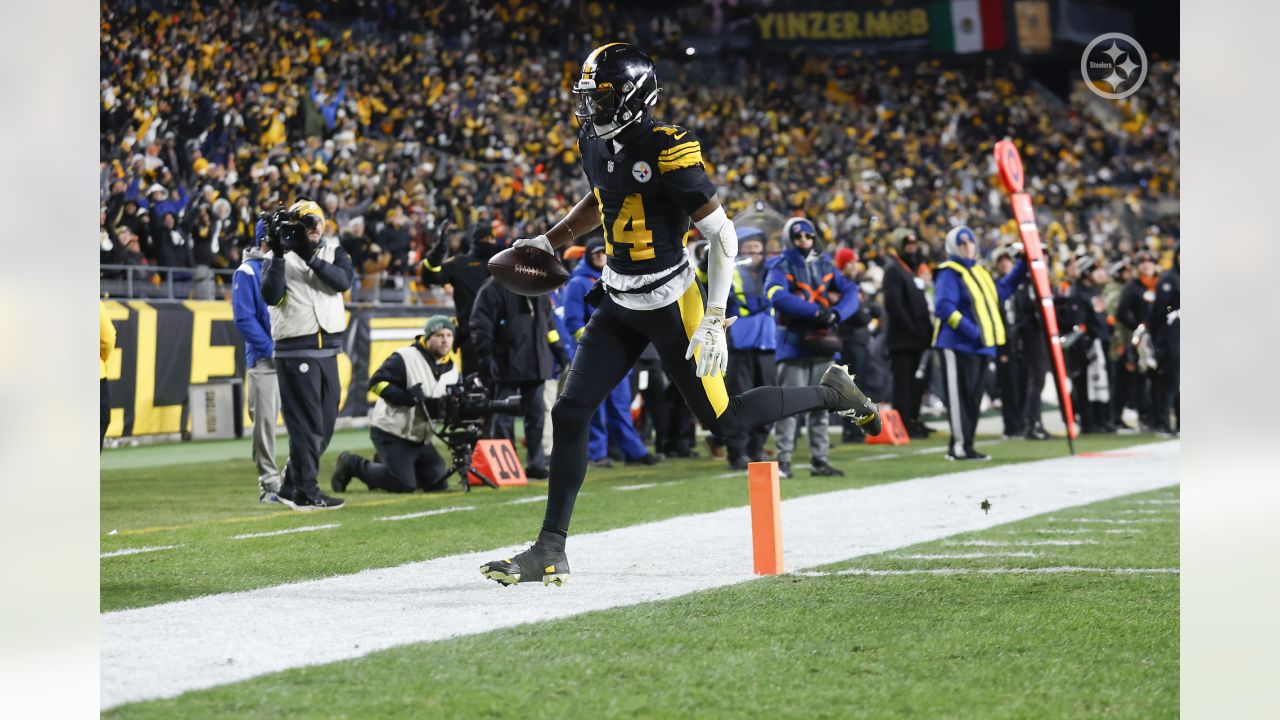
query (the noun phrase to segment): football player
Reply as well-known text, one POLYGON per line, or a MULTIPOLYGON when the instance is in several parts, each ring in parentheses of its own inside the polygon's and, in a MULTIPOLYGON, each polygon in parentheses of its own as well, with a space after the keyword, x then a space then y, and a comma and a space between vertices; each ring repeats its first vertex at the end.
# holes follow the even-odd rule
POLYGON ((876 435, 881 427, 876 407, 860 390, 844 366, 833 366, 815 387, 760 387, 730 398, 723 382, 728 359, 725 310, 737 253, 736 230, 717 199, 715 187, 704 169, 700 143, 689 129, 656 121, 649 113, 660 92, 653 61, 639 49, 621 42, 598 47, 587 56, 573 90, 580 129, 579 147, 583 168, 592 188, 557 225, 536 238, 516 240, 515 247, 531 246, 549 253, 602 226, 608 260, 591 301, 597 308, 580 338, 577 353, 552 413, 553 435, 548 501, 542 529, 533 547, 509 559, 487 562, 480 572, 505 585, 534 581, 562 584, 570 574, 564 547, 574 505, 586 471, 589 422, 593 412, 652 342, 667 372, 701 422, 719 436, 730 436, 791 415, 823 408, 853 417, 876 435), (706 306, 685 250, 691 219, 710 244, 706 306))

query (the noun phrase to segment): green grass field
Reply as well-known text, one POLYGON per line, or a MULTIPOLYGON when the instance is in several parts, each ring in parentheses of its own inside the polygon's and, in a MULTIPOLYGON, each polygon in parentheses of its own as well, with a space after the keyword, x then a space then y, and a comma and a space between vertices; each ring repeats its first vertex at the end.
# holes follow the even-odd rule
MULTIPOLYGON (((404 646, 349 661, 284 671, 171 699, 130 704, 106 712, 109 717, 973 717, 1174 717, 1178 711, 1178 493, 1176 487, 1084 506, 839 564, 662 601, 445 641, 404 646), (1076 523, 1078 518, 1143 521, 1135 524, 1076 523)), ((543 487, 401 496, 354 491, 341 512, 300 514, 256 504, 256 482, 248 459, 216 460, 236 444, 195 453, 205 462, 182 464, 181 447, 134 448, 105 454, 101 485, 103 553, 148 546, 175 548, 101 559, 101 605, 103 612, 336 575, 529 541, 541 520, 543 487), (335 523, 339 528, 245 539, 233 536, 335 523), (385 522, 382 516, 466 507, 427 518, 385 522)), ((672 460, 655 467, 591 471, 575 516, 575 533, 587 533, 746 504, 745 472, 728 478, 723 460, 672 460)), ((942 439, 902 447, 835 445, 831 461, 848 472, 845 478, 810 478, 805 469, 783 484, 783 499, 968 469, 942 460, 942 439)), ((995 464, 1064 456, 1065 443, 986 440, 995 464)), ((1077 450, 1095 452, 1149 442, 1149 436, 1081 438, 1077 450)), ((335 448, 367 448, 365 436, 351 432, 335 438, 335 448)), ((326 483, 336 450, 321 463, 326 483)))

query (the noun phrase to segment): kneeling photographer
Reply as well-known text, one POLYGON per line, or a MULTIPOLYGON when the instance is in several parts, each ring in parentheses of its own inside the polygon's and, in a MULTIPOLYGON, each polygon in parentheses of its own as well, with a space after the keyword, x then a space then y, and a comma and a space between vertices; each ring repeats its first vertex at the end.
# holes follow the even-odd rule
POLYGON ((446 316, 433 316, 427 320, 423 333, 413 343, 394 352, 370 378, 369 390, 378 396, 371 418, 370 436, 377 453, 377 463, 347 451, 340 454, 332 479, 333 491, 344 493, 352 478, 361 479, 369 488, 398 493, 409 493, 419 489, 430 492, 447 489, 445 462, 431 442, 433 431, 430 418, 443 416, 445 389, 460 382, 459 370, 448 357, 452 350, 455 333, 454 323, 446 316))

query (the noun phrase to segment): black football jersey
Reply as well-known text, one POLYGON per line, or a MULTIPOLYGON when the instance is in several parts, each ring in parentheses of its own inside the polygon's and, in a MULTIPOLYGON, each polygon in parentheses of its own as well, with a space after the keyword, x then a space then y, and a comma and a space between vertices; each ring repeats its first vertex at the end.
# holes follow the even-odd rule
POLYGON ((602 226, 609 268, 620 274, 641 275, 669 269, 683 261, 690 224, 690 214, 715 196, 716 189, 705 172, 699 142, 691 131, 677 126, 655 123, 615 154, 611 140, 578 139, 582 164, 601 212, 602 226))

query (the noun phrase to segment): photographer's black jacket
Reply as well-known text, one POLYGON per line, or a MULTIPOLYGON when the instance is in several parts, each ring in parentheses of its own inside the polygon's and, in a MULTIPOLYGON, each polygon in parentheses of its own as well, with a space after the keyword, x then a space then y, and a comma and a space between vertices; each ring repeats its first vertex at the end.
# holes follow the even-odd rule
MULTIPOLYGON (((368 388, 390 404, 402 407, 414 406, 415 401, 408 389, 407 373, 404 361, 398 353, 392 353, 369 379, 368 388)), ((422 345, 422 336, 418 336, 412 346, 422 354, 437 379, 454 366, 452 361, 436 362, 422 345)), ((442 398, 426 398, 427 409, 434 416, 441 412, 442 398)))

